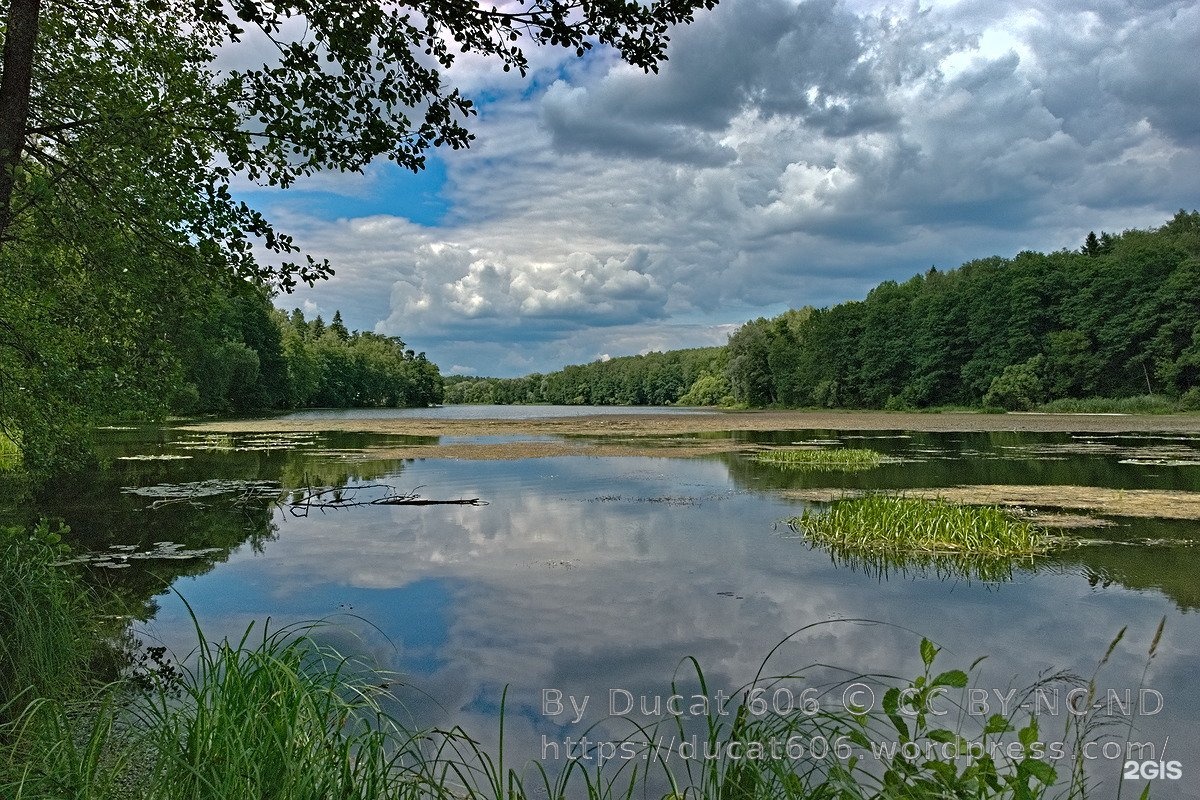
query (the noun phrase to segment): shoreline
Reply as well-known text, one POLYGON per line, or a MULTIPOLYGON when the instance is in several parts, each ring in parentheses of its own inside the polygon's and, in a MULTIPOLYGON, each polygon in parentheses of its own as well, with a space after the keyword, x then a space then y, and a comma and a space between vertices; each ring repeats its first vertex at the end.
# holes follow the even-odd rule
POLYGON ((190 431, 214 433, 275 433, 309 431, 336 431, 418 436, 524 435, 632 436, 647 437, 746 431, 898 431, 937 432, 1189 433, 1200 434, 1200 414, 1145 415, 1020 413, 992 414, 963 412, 929 413, 874 411, 714 411, 673 414, 600 414, 588 416, 523 419, 455 419, 416 417, 390 418, 323 418, 301 419, 271 418, 169 423, 171 427, 190 431))

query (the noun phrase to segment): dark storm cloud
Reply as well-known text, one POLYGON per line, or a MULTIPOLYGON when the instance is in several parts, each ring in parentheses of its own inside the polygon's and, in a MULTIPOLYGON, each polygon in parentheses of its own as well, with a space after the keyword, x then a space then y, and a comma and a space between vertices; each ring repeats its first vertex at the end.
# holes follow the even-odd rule
POLYGON ((959 46, 962 41, 943 30, 859 17, 832 0, 816 0, 798 5, 787 0, 745 0, 723 5, 677 34, 669 59, 660 74, 647 76, 627 66, 615 69, 593 87, 568 87, 560 81, 543 98, 543 118, 557 147, 570 153, 584 150, 709 165, 718 154, 724 161, 735 155, 717 142, 734 117, 750 108, 768 116, 780 115, 802 119, 806 128, 821 136, 842 137, 896 128, 901 115, 888 96, 889 86, 924 75, 935 66, 942 48, 959 46))

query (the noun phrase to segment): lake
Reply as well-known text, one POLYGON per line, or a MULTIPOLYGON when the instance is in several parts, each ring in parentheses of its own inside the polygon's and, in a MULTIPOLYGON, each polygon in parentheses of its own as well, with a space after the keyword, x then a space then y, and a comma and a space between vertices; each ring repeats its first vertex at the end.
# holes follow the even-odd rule
MULTIPOLYGON (((145 643, 163 642, 182 656, 196 643, 189 614, 194 612, 209 638, 240 635, 255 620, 276 626, 323 618, 320 638, 399 673, 398 711, 418 725, 459 725, 486 742, 496 740, 503 696, 509 760, 555 762, 553 744, 584 733, 618 736, 630 726, 623 703, 669 699, 672 679, 696 689, 687 656, 701 664, 709 691, 737 696, 776 645, 808 625, 773 654, 766 672, 799 676, 784 686, 796 696, 815 687, 822 703, 838 705, 854 675, 919 675, 922 635, 942 646, 939 666, 964 668, 985 655, 972 680, 993 713, 1011 688, 1025 687, 1057 669, 1090 676, 1119 629, 1129 629, 1096 681, 1119 698, 1117 739, 1151 743, 1183 766, 1183 780, 1153 780, 1155 797, 1199 798, 1200 748, 1193 733, 1200 721, 1200 703, 1193 689, 1200 666, 1199 522, 1158 518, 1112 517, 1113 526, 1075 531, 1090 543, 985 575, 937 562, 878 563, 811 548, 783 522, 808 507, 783 491, 923 488, 975 484, 1078 485, 1200 492, 1200 435, 788 431, 732 434, 734 450, 701 457, 559 457, 492 460, 388 458, 388 448, 437 439, 354 433, 223 434, 145 427, 103 431, 102 452, 111 467, 49 488, 37 499, 43 509, 66 519, 93 581, 119 593, 138 619, 134 630, 145 643), (798 444, 870 448, 892 459, 878 468, 858 473, 797 472, 753 460, 755 446, 798 444), (480 498, 486 505, 381 505, 296 509, 275 502, 286 493, 321 486, 341 487, 343 500, 367 501, 390 490, 443 500, 480 498), (1147 671, 1150 640, 1163 616, 1166 630, 1147 671), (569 699, 589 704, 573 714, 569 699)), ((1125 758, 1108 752, 1089 766, 1112 786, 1125 758)), ((1042 708, 1044 739, 1053 740, 1068 711, 1042 708)), ((470 418, 472 406, 432 411, 470 418)))

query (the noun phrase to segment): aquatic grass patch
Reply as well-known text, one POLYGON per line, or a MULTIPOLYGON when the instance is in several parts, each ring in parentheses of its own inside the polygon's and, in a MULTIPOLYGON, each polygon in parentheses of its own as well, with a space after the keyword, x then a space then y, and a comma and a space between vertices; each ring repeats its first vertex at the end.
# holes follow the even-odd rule
POLYGON ((1035 526, 995 506, 963 506, 938 498, 924 498, 878 493, 832 501, 826 509, 808 509, 800 516, 788 520, 789 525, 811 542, 846 552, 889 553, 956 553, 1011 557, 1044 554, 1056 548, 1061 542, 1035 526))
POLYGON ((884 460, 883 455, 873 450, 862 448, 835 448, 821 449, 799 448, 779 448, 762 451, 754 456, 757 461, 791 469, 819 471, 856 471, 869 469, 879 466, 884 460))

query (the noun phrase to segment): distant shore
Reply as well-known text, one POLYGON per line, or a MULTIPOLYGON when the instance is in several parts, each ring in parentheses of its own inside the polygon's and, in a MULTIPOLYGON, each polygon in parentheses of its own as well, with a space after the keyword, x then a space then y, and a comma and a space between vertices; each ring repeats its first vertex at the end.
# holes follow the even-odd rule
POLYGON ((764 431, 787 430, 967 432, 1011 431, 1018 432, 1069 432, 1108 433, 1167 432, 1200 434, 1200 414, 1156 415, 1011 413, 993 414, 963 412, 926 413, 870 411, 713 411, 706 413, 622 414, 532 419, 457 419, 412 417, 376 419, 366 417, 290 419, 282 418, 246 419, 181 424, 185 429, 215 433, 338 431, 420 436, 534 435, 637 436, 655 437, 727 431, 764 431))

